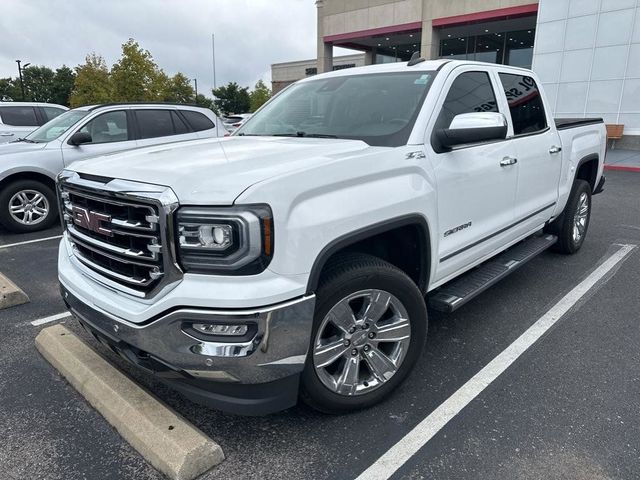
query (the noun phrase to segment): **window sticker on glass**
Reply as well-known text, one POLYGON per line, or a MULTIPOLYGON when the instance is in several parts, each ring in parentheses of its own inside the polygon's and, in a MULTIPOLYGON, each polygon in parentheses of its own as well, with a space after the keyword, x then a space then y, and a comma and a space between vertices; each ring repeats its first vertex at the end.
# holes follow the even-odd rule
POLYGON ((429 82, 430 76, 429 74, 424 74, 414 81, 414 84, 419 85, 425 85, 429 82))

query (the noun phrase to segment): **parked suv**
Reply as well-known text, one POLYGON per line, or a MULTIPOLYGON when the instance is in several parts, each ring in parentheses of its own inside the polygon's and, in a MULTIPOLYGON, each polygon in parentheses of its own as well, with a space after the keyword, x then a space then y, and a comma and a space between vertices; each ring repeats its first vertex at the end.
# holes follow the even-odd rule
MULTIPOLYGON (((427 305, 450 313, 549 247, 570 255, 582 247, 589 227, 592 195, 602 190, 606 132, 602 119, 554 119, 536 74, 529 70, 487 63, 439 60, 379 65, 336 71, 301 80, 270 100, 230 138, 153 148, 77 163, 60 174, 58 188, 66 226, 57 261, 64 300, 76 317, 93 334, 132 363, 154 374, 192 399, 236 413, 261 414, 293 406, 299 398, 324 412, 343 412, 371 406, 392 393, 409 374, 424 349, 427 330, 427 305)), ((563 260, 556 256, 558 276, 562 274, 563 260)))
POLYGON ((38 127, 43 125, 54 118, 68 110, 68 108, 60 105, 46 103, 30 102, 0 102, 0 144, 9 142, 25 136, 34 130, 38 127))
POLYGON ((78 160, 140 147, 189 140, 223 136, 226 132, 221 122, 211 110, 192 106, 160 104, 111 104, 76 108, 66 112, 23 138, 8 144, 0 145, 0 224, 13 232, 27 232, 46 228, 53 224, 57 216, 54 188, 56 175, 65 167, 78 160))

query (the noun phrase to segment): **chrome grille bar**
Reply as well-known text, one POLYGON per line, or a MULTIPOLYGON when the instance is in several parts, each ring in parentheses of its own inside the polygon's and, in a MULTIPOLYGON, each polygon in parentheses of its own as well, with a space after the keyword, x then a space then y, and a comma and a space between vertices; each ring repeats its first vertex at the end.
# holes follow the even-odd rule
POLYGON ((119 286, 123 292, 140 297, 150 297, 179 280, 182 273, 175 261, 172 216, 178 205, 175 195, 166 187, 114 179, 104 183, 82 178, 75 172, 65 171, 58 177, 58 190, 66 235, 79 269, 87 269, 86 274, 112 288, 119 286))
MULTIPOLYGON (((140 249, 122 248, 96 239, 81 232, 73 225, 69 224, 67 227, 68 232, 74 241, 76 241, 91 245, 97 248, 92 248, 97 252, 104 250, 128 258, 132 258, 147 259, 153 261, 157 261, 158 257, 158 252, 146 252, 140 249)), ((119 232, 114 231, 114 234, 119 232)))
POLYGON ((151 263, 139 260, 135 258, 123 258, 122 256, 108 253, 100 249, 93 246, 89 243, 82 241, 75 237, 71 239, 71 243, 79 245, 85 249, 97 254, 103 256, 108 259, 118 262, 125 265, 132 265, 139 266, 145 268, 149 268, 158 267, 153 263, 151 263))
POLYGON ((119 274, 108 269, 98 264, 93 262, 80 253, 77 248, 74 248, 74 254, 78 260, 90 268, 115 279, 121 282, 137 286, 145 286, 149 284, 149 281, 141 278, 130 277, 125 275, 119 274))

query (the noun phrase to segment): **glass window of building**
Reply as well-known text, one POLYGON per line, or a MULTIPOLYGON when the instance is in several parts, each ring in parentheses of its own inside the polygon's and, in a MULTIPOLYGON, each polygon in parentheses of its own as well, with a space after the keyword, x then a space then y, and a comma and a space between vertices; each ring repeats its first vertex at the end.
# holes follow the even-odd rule
POLYGON ((378 64, 408 61, 414 52, 420 51, 421 35, 420 31, 408 31, 392 34, 374 36, 362 42, 373 50, 375 54, 374 63, 378 64))
POLYGON ((440 58, 480 61, 529 68, 532 63, 535 29, 488 33, 487 29, 483 35, 458 36, 445 34, 446 38, 442 39, 440 43, 440 58))

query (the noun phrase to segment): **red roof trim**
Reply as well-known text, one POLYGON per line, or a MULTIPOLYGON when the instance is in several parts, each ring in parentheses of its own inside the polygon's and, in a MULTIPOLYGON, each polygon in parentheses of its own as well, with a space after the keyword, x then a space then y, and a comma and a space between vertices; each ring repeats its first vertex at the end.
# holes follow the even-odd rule
POLYGON ((446 27, 470 23, 474 23, 504 19, 508 17, 517 17, 533 15, 538 12, 538 3, 514 7, 504 8, 479 12, 468 14, 433 19, 432 24, 433 27, 446 27))
POLYGON ((414 22, 410 23, 378 28, 327 36, 323 37, 324 43, 343 43, 346 41, 365 38, 380 35, 399 33, 408 33, 422 30, 422 22, 414 22))

